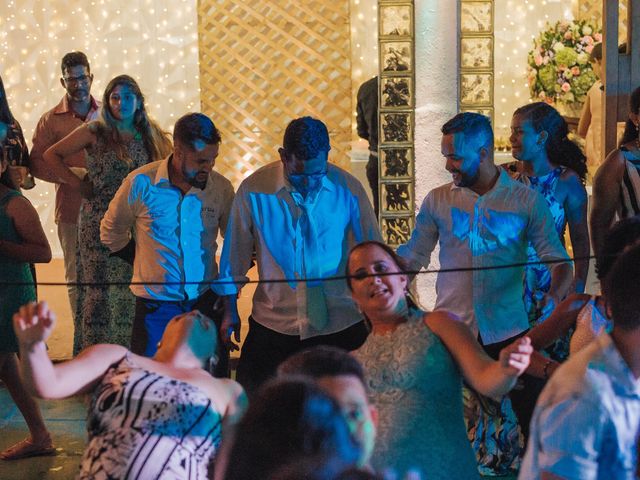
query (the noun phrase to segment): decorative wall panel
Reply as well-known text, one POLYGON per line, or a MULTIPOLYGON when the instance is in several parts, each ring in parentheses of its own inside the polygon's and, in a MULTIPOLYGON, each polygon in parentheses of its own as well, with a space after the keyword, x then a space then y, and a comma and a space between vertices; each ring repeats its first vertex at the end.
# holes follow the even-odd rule
POLYGON ((379 107, 379 169, 380 215, 381 229, 384 241, 392 246, 407 242, 413 229, 415 193, 414 140, 415 109, 414 4, 410 1, 398 1, 379 0, 379 42, 380 46, 379 107))
POLYGON ((286 0, 201 0, 198 5, 201 96, 202 111, 212 117, 224 135, 217 168, 236 184, 261 166, 278 158, 277 149, 281 144, 284 129, 291 119, 305 115, 317 117, 326 123, 331 135, 332 149, 330 160, 344 167, 348 164, 348 153, 351 136, 352 103, 349 6, 349 0, 300 0, 293 2, 286 0))

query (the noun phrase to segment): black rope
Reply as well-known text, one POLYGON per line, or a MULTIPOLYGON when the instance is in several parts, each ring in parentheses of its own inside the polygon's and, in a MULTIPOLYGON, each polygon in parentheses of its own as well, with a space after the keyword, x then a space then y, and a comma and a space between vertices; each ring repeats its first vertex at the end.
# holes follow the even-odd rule
POLYGON ((226 280, 180 281, 172 282, 135 282, 131 281, 113 282, 24 282, 0 281, 0 287, 13 286, 67 286, 90 287, 125 286, 135 285, 140 286, 164 286, 187 285, 215 285, 275 283, 325 282, 352 279, 361 279, 371 276, 381 276, 406 275, 413 276, 427 274, 449 273, 506 269, 534 265, 547 265, 595 259, 595 256, 587 256, 583 257, 575 257, 568 260, 559 259, 553 260, 541 260, 483 267, 465 267, 442 269, 412 270, 359 275, 340 275, 328 277, 313 278, 269 279, 263 279, 242 281, 226 280))

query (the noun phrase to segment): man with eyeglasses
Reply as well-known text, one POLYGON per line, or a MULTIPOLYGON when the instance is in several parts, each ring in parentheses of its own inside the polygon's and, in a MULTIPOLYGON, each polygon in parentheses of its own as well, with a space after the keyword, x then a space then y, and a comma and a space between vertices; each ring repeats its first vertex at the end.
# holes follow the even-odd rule
POLYGON ((366 240, 380 240, 380 235, 376 219, 363 187, 354 177, 336 166, 328 163, 329 137, 326 126, 319 120, 309 117, 294 119, 286 128, 279 161, 264 166, 245 179, 239 187, 232 206, 221 258, 219 282, 212 284, 214 291, 225 298, 225 311, 220 336, 233 348, 231 337, 240 342, 240 321, 237 310, 237 295, 241 286, 248 281, 246 274, 251 266, 254 252, 260 281, 253 297, 253 306, 249 322, 249 333, 243 345, 236 378, 251 393, 274 373, 279 363, 298 351, 319 344, 333 345, 350 351, 358 348, 367 337, 367 329, 351 298, 345 280, 329 280, 328 277, 343 275, 348 252, 353 245, 366 240))
MULTIPOLYGON (((30 156, 30 166, 35 177, 56 184, 55 213, 58 235, 64 256, 65 278, 69 284, 77 281, 76 264, 77 223, 81 200, 80 192, 66 184, 57 182, 57 178, 49 171, 43 159, 43 152, 84 123, 98 118, 99 103, 90 93, 93 77, 87 57, 84 53, 77 51, 65 54, 61 63, 62 76, 59 81, 67 93, 56 106, 42 115, 36 127, 32 141, 33 145, 30 156)), ((85 151, 69 156, 63 160, 80 176, 85 176, 85 151)), ((68 293, 75 325, 77 286, 68 286, 68 293)))

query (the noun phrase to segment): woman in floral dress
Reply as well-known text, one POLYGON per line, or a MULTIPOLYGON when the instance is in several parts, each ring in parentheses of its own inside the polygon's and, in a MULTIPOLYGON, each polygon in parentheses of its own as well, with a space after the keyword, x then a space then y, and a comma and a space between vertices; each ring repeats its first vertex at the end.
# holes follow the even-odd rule
POLYGON ((91 345, 102 343, 114 343, 129 347, 136 299, 127 287, 132 275, 132 267, 122 259, 111 256, 109 251, 100 241, 99 226, 110 201, 126 176, 135 169, 149 162, 159 160, 170 153, 171 147, 168 137, 148 116, 145 109, 144 97, 134 79, 124 74, 111 80, 105 90, 100 119, 81 126, 45 152, 44 159, 61 181, 81 190, 83 197, 78 226, 78 254, 77 258, 78 282, 91 284, 79 286, 77 319, 80 327, 74 334, 74 354, 91 345), (78 178, 63 162, 63 157, 87 149, 87 176, 83 179, 78 178))

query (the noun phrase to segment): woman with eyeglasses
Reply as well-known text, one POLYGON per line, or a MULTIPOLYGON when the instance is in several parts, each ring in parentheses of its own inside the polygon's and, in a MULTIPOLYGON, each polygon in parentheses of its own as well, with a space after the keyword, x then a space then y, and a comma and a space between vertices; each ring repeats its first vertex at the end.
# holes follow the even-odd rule
POLYGON ((78 227, 78 250, 77 263, 78 281, 92 284, 79 287, 76 313, 78 326, 74 334, 74 354, 91 345, 108 342, 129 347, 135 300, 127 285, 132 275, 131 266, 119 257, 110 257, 110 252, 100 241, 100 222, 119 186, 129 173, 144 164, 164 158, 171 151, 171 143, 166 133, 147 115, 144 97, 136 81, 127 75, 120 75, 109 82, 104 93, 100 119, 81 126, 46 151, 43 157, 53 173, 59 177, 61 183, 67 183, 81 191, 83 195, 78 227), (63 158, 83 150, 87 151, 87 175, 83 180, 76 176, 63 162, 63 158))

